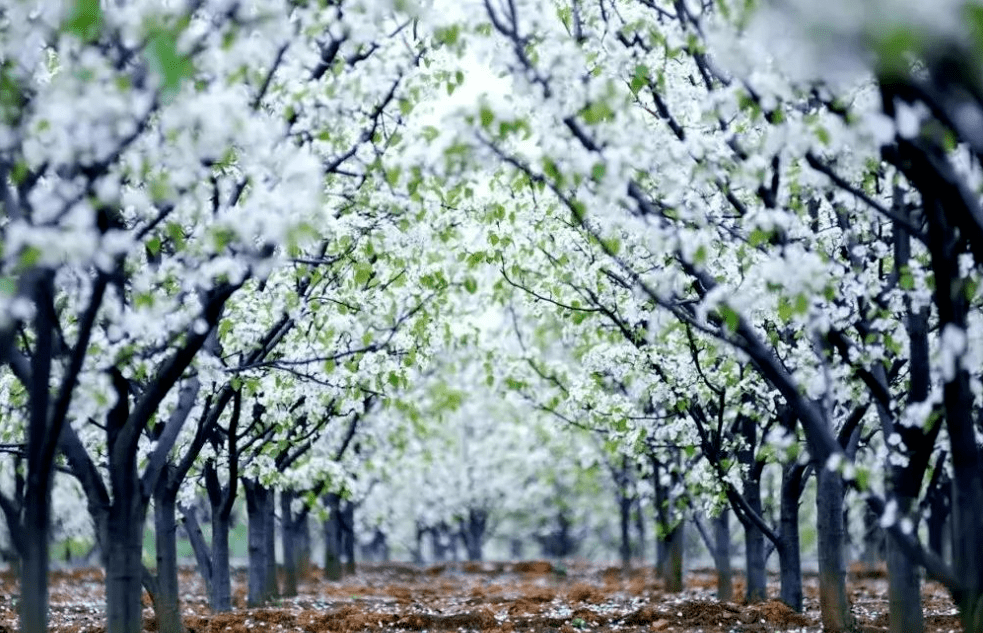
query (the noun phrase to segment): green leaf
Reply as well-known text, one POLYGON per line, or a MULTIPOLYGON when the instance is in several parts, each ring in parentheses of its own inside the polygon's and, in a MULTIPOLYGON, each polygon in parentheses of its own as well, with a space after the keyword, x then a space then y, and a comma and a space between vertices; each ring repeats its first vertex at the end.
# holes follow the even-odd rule
POLYGON ((899 284, 901 288, 908 291, 913 290, 915 286, 914 277, 908 267, 904 267, 901 272, 899 280, 899 284))
POLYGON ((490 108, 486 107, 482 107, 480 110, 479 115, 481 126, 486 129, 489 128, 494 121, 495 118, 494 113, 490 108))
POLYGON ((635 68, 633 76, 630 82, 630 88, 633 93, 637 94, 640 89, 648 83, 649 73, 648 67, 642 64, 638 64, 635 68))
POLYGON ((603 102, 594 102, 583 111, 582 115, 585 122, 592 125, 610 119, 614 117, 614 113, 610 106, 603 102))
POLYGON ((771 232, 759 228, 755 228, 748 238, 748 242, 752 247, 756 247, 768 241, 771 236, 771 232))
POLYGON ((726 304, 722 304, 718 309, 728 331, 732 333, 736 332, 739 324, 739 315, 735 310, 726 304))
POLYGON ((11 296, 16 294, 17 287, 16 280, 11 277, 2 277, 0 280, 0 294, 11 296))
POLYGON ((464 281, 464 286, 468 293, 473 294, 477 291, 477 283, 474 278, 469 276, 464 281))
POLYGON ((145 52, 148 63, 161 79, 163 94, 172 95, 178 92, 183 81, 194 74, 194 67, 190 58, 180 53, 177 45, 181 30, 177 28, 156 27, 151 29, 145 52))
POLYGON ((794 313, 792 304, 788 298, 783 296, 779 297, 777 310, 780 320, 784 323, 788 323, 791 319, 794 313))
POLYGON ((356 265, 354 272, 354 278, 357 285, 365 285, 370 279, 372 277, 373 269, 371 264, 361 263, 356 265))
POLYGON ((84 42, 89 42, 98 38, 102 25, 102 13, 100 0, 74 0, 73 6, 62 28, 64 32, 74 35, 84 42))
POLYGON ((31 245, 23 249, 19 258, 19 265, 23 268, 30 268, 36 265, 40 261, 42 253, 38 247, 31 245))

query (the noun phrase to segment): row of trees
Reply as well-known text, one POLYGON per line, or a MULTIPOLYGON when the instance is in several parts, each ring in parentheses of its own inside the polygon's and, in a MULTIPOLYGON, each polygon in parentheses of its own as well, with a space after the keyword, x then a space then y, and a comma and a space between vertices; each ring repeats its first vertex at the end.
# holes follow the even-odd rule
MULTIPOLYGON (((486 421, 523 416, 529 404, 552 424, 585 428, 595 462, 614 481, 623 544, 639 477, 652 482, 664 579, 679 584, 683 515, 701 504, 715 515, 727 502, 745 528, 749 600, 764 596, 766 540, 780 557, 783 601, 802 608, 798 505, 807 480, 815 476, 823 624, 831 632, 852 626, 845 586, 843 505, 847 487, 859 493, 887 532, 892 631, 921 631, 920 567, 949 587, 968 631, 983 629, 982 521, 973 511, 983 495, 977 419, 982 391, 980 155, 979 10, 954 0, 927 15, 899 1, 847 20, 804 1, 759 8, 754 3, 544 0, 443 4, 197 0, 178 6, 137 3, 104 10, 93 0, 0 9, 0 182, 3 188, 0 349, 4 436, 18 471, 0 503, 22 565, 22 630, 45 631, 52 472, 63 467, 80 483, 107 571, 108 631, 139 631, 141 583, 153 592, 162 630, 180 630, 174 531, 182 514, 214 609, 229 608, 228 522, 241 485, 250 529, 250 603, 269 595, 276 488, 288 559, 293 566, 308 512, 325 510, 333 519, 328 555, 345 543, 346 499, 401 478, 381 465, 394 456, 460 451, 446 466, 463 483, 452 499, 427 499, 414 530, 442 539, 454 506, 469 556, 477 557, 494 508, 523 499, 466 485, 519 448, 543 444, 533 423, 499 429, 486 421), (762 508, 761 479, 771 464, 781 472, 780 517, 773 525, 762 508), (139 544, 151 499, 159 551, 156 575, 142 569, 139 544), (952 565, 941 557, 941 533, 951 507, 952 565), (194 509, 206 497, 212 540, 208 544, 194 509), (489 435, 504 453, 473 453, 467 447, 489 435), (490 408, 476 385, 507 396, 490 408), (929 547, 918 539, 926 515, 929 547), (436 441, 424 449, 410 436, 436 441)), ((578 452, 568 451, 553 493, 577 478, 578 452)), ((728 523, 720 519, 705 541, 727 543, 728 523)), ((534 468, 520 485, 544 478, 534 468)))
POLYGON ((821 599, 825 629, 846 631, 851 626, 844 570, 843 488, 858 489, 892 537, 888 542, 892 631, 922 630, 918 566, 946 584, 958 604, 967 630, 980 629, 980 530, 973 509, 981 492, 977 413, 980 405, 978 254, 980 167, 974 123, 982 112, 974 58, 980 46, 975 6, 954 3, 931 20, 892 6, 890 23, 875 17, 846 22, 805 4, 757 11, 744 5, 680 2, 570 3, 545 12, 538 3, 486 2, 469 38, 497 52, 485 61, 516 87, 506 95, 488 94, 473 111, 474 127, 458 132, 482 163, 496 163, 493 199, 508 200, 505 212, 488 219, 482 257, 499 267, 505 286, 523 291, 534 315, 548 310, 558 318, 562 346, 577 362, 547 351, 527 353, 515 369, 549 411, 608 430, 640 455, 654 447, 664 463, 695 445, 748 533, 749 598, 764 588, 762 536, 772 542, 782 562, 782 599, 801 607, 797 511, 807 468, 816 475, 821 599), (775 458, 783 461, 782 518, 776 527, 762 520, 759 484, 763 464, 775 458), (943 562, 938 548, 950 480, 954 567, 943 562), (929 506, 932 550, 919 543, 916 529, 929 506), (789 34, 805 51, 768 50, 768 41, 787 43, 789 34), (834 48, 852 64, 825 66, 834 48), (829 41, 807 39, 811 28, 832 33, 829 41))

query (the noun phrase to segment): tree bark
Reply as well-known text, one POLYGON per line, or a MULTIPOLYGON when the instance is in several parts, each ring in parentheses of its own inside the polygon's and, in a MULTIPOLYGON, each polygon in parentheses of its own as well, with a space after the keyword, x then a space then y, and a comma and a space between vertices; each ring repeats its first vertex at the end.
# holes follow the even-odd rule
POLYGON ((281 494, 281 535, 282 541, 284 580, 283 595, 287 597, 296 596, 298 592, 299 576, 302 572, 300 562, 303 545, 301 532, 306 530, 306 524, 307 512, 302 512, 295 518, 292 508, 292 504, 297 495, 292 491, 284 490, 281 494))
POLYGON ((680 520, 669 532, 666 537, 667 555, 661 573, 666 592, 679 593, 683 590, 684 521, 680 520))
POLYGON ((181 616, 178 577, 176 538, 176 494, 172 494, 162 476, 155 490, 154 501, 154 512, 157 570, 157 592, 155 607, 158 632, 163 633, 185 633, 181 616))
POLYGON ((48 612, 48 586, 50 507, 51 472, 45 473, 38 469, 28 473, 28 499, 34 499, 24 504, 24 545, 23 552, 19 552, 21 558, 20 577, 20 626, 23 633, 43 633, 47 632, 48 612))
POLYGON ((617 495, 619 508, 620 544, 619 550, 621 563, 621 570, 623 575, 627 575, 630 571, 631 563, 631 541, 630 537, 631 527, 631 509, 633 505, 633 501, 631 497, 627 492, 626 487, 622 482, 619 482, 617 495))
POLYGON ((846 590, 846 569, 843 544, 845 537, 843 518, 843 507, 844 487, 840 474, 827 470, 823 464, 819 464, 816 469, 817 475, 817 524, 821 622, 826 633, 841 633, 851 630, 853 624, 848 596, 846 590))
POLYGON ((803 594, 799 530, 799 501, 801 494, 804 467, 795 463, 783 466, 780 508, 779 540, 781 544, 778 548, 780 567, 780 599, 797 612, 801 612, 803 607, 803 594))
POLYGON ((342 579, 341 554, 341 533, 340 496, 334 493, 326 495, 325 501, 330 513, 324 524, 325 555, 324 564, 324 572, 326 580, 337 581, 342 579))
POLYGON ((886 543, 886 552, 888 575, 889 627, 890 633, 921 633, 924 628, 923 612, 921 607, 920 580, 917 566, 904 553, 894 539, 888 539, 886 543))
POLYGON ((733 600, 733 585, 731 561, 729 511, 724 509, 719 516, 713 519, 715 548, 714 557, 717 576, 717 599, 723 602, 729 602, 733 600))
POLYGON ((212 530, 211 543, 211 582, 212 592, 210 598, 210 604, 213 612, 227 612, 232 610, 231 589, 231 569, 229 543, 229 538, 231 527, 231 515, 226 513, 213 511, 211 523, 212 530))
POLYGON ((270 587, 270 570, 273 570, 275 586, 275 561, 271 560, 269 544, 274 535, 272 534, 273 524, 271 517, 273 498, 273 492, 254 479, 243 478, 243 483, 246 499, 248 523, 248 578, 247 605, 251 607, 262 606, 275 596, 270 587))
POLYGON ((468 513, 468 518, 464 521, 461 532, 465 547, 467 557, 469 561, 481 561, 483 558, 482 548, 484 535, 487 524, 487 518, 488 514, 485 510, 471 508, 468 513))
MULTIPOLYGON (((345 559, 345 573, 349 575, 354 575, 356 570, 355 553, 355 540, 354 503, 346 500, 342 505, 342 511, 341 515, 342 523, 342 542, 343 552, 345 559)), ((451 546, 454 550, 456 559, 456 548, 452 541, 451 546)))
MULTIPOLYGON (((125 486, 114 486, 114 500, 110 510, 108 525, 108 538, 106 542, 106 585, 107 633, 139 633, 142 629, 142 540, 146 515, 146 505, 140 501, 138 490, 126 490, 125 486)), ((135 488, 136 476, 134 471, 129 488, 135 488)))

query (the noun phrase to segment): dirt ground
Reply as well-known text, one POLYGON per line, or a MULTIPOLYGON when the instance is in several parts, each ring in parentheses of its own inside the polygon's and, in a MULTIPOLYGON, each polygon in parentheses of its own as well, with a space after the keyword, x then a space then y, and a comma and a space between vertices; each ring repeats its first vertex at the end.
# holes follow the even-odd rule
MULTIPOLYGON (((718 602, 714 597, 715 577, 711 570, 693 570, 686 577, 686 590, 680 594, 666 594, 650 569, 638 569, 624 579, 618 569, 580 563, 562 567, 545 562, 454 564, 425 568, 396 564, 363 565, 357 574, 341 582, 325 582, 313 568, 295 598, 284 598, 264 609, 245 609, 245 571, 234 575, 235 613, 211 615, 201 581, 192 568, 182 571, 183 606, 188 633, 253 633, 266 631, 308 633, 376 631, 452 631, 566 633, 596 632, 761 633, 776 631, 818 632, 818 594, 815 577, 805 577, 806 609, 800 615, 776 600, 754 605, 718 602)), ((53 572, 51 591, 51 631, 58 633, 104 633, 102 571, 96 568, 53 572)), ((858 630, 867 633, 887 631, 887 587, 882 570, 852 570, 849 583, 858 630)), ((927 633, 961 632, 954 605, 940 584, 926 581, 922 592, 927 633)), ((17 583, 8 571, 0 575, 0 633, 16 632, 17 583)), ((156 623, 145 594, 144 631, 156 632, 156 623)), ((743 581, 735 574, 736 594, 743 593, 743 581)), ((778 589, 776 584, 769 589, 774 598, 778 589)))

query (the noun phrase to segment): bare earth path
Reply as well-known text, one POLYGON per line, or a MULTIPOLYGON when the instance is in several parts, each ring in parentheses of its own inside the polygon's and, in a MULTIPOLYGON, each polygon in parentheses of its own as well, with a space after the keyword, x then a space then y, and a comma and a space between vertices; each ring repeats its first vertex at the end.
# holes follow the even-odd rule
MULTIPOLYGON (((456 564, 426 568, 395 564, 363 565, 356 575, 336 584, 322 580, 315 569, 301 586, 301 595, 262 609, 245 609, 244 573, 235 575, 235 613, 213 615, 209 613, 201 582, 191 568, 182 571, 183 602, 188 633, 234 633, 281 632, 312 633, 374 631, 452 631, 566 633, 597 632, 760 633, 779 631, 819 632, 816 579, 806 577, 806 613, 797 614, 775 600, 751 606, 715 601, 713 575, 710 571, 692 571, 686 578, 687 591, 676 595, 665 594, 649 569, 638 569, 625 579, 616 569, 576 563, 562 569, 545 562, 456 564)), ((84 569, 52 573, 51 604, 53 633, 104 633, 102 570, 84 569)), ((886 582, 882 573, 853 571, 849 580, 855 614, 861 632, 887 632, 886 582)), ((928 581, 923 589, 927 633, 961 632, 955 608, 940 585, 928 581)), ((11 573, 0 574, 0 633, 16 632, 17 585, 11 573)), ((156 624, 145 595, 145 631, 156 632, 156 624)), ((743 588, 738 577, 736 587, 738 596, 743 588)))

